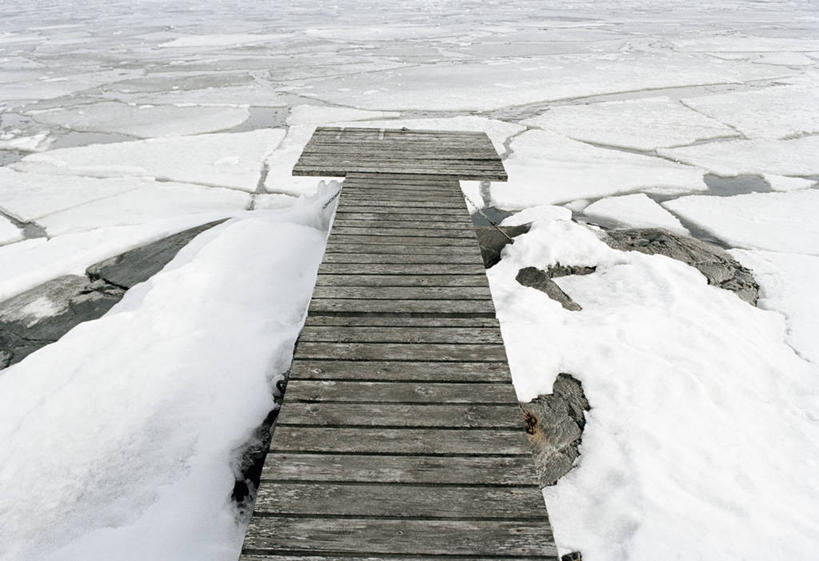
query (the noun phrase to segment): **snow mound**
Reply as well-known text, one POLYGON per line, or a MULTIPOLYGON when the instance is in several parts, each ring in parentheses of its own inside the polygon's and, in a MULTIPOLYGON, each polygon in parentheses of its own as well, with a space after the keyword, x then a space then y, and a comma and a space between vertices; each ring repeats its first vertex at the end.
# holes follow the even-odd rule
POLYGON ((325 232, 300 222, 314 222, 321 204, 289 214, 274 211, 232 221, 201 234, 157 275, 127 292, 124 299, 101 319, 81 324, 59 340, 4 371, 0 379, 0 488, 4 489, 0 512, 4 525, 0 557, 10 561, 36 559, 47 561, 109 558, 113 550, 121 560, 221 560, 238 557, 244 530, 238 523, 230 498, 235 476, 232 465, 239 450, 272 407, 270 378, 286 369, 304 317, 324 245, 325 232))
POLYGON ((577 467, 544 493, 561 553, 581 549, 585 560, 700 559, 704 556, 762 561, 774 558, 813 559, 819 557, 819 521, 807 515, 819 501, 814 461, 819 453, 819 423, 811 413, 819 404, 819 369, 795 355, 786 343, 783 318, 745 303, 729 292, 709 285, 698 271, 672 259, 610 249, 586 228, 567 221, 539 222, 505 249, 500 263, 487 270, 519 399, 524 402, 551 390, 555 377, 562 371, 580 379, 590 404, 577 467), (515 282, 519 269, 530 266, 544 267, 555 264, 597 266, 593 274, 555 279, 583 311, 567 311, 543 293, 515 282))

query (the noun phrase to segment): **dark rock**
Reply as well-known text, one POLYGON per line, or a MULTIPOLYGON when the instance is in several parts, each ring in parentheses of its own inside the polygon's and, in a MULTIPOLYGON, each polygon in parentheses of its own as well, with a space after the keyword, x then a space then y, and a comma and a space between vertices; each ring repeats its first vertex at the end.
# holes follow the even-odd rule
POLYGON ((561 557, 561 561, 582 561, 582 556, 580 552, 578 551, 574 551, 576 552, 571 552, 562 556, 561 557))
POLYGON ((497 228, 490 226, 483 226, 475 228, 485 268, 489 268, 500 261, 500 255, 502 250, 507 244, 512 243, 509 238, 513 238, 529 231, 531 224, 526 224, 518 226, 505 226, 499 227, 506 235, 499 232, 497 228))
POLYGON ((100 279, 117 286, 127 289, 151 277, 162 269, 166 264, 172 260, 182 247, 186 245, 196 236, 206 230, 225 221, 219 220, 186 230, 111 258, 91 266, 85 271, 91 279, 100 279))
POLYGON ((539 396, 534 400, 521 406, 525 412, 528 438, 532 448, 540 483, 543 487, 553 485, 570 470, 579 454, 579 447, 585 422, 584 412, 590 409, 580 382, 569 374, 559 374, 553 386, 553 394, 539 396))
POLYGON ((528 267, 519 270, 516 279, 521 285, 537 289, 545 293, 546 295, 560 303, 566 309, 572 311, 580 311, 582 308, 552 280, 548 273, 535 267, 528 267))
POLYGON ((608 237, 604 239, 612 248, 625 251, 633 250, 649 254, 660 254, 679 260, 698 269, 706 278, 709 284, 734 292, 743 300, 753 305, 757 304, 759 287, 750 270, 744 267, 723 249, 702 241, 672 233, 666 230, 653 228, 655 229, 631 229, 608 232, 608 237))
POLYGON ((81 322, 99 317, 109 310, 123 296, 124 290, 101 281, 92 281, 83 276, 66 275, 47 282, 14 297, 0 304, 0 368, 18 362, 34 351, 57 340, 72 328, 81 322))
POLYGON ((88 277, 73 275, 58 277, 5 301, 0 303, 0 368, 4 368, 21 360, 36 350, 57 340, 79 323, 99 318, 121 299, 128 288, 151 277, 173 259, 179 250, 199 233, 225 220, 221 220, 186 230, 158 241, 122 254, 89 267, 87 271, 88 277))

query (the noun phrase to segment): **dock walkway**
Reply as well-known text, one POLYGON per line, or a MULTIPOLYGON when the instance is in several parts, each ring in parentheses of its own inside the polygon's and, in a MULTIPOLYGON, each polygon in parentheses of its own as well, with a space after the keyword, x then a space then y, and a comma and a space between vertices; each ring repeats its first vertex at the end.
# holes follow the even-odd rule
MULTIPOLYGON (((314 157, 309 143, 296 172, 347 175, 303 332, 297 346, 283 408, 278 419, 243 550, 242 561, 389 561, 556 559, 556 551, 525 434, 477 241, 458 183, 460 176, 506 178, 496 152, 475 170, 463 156, 486 155, 489 141, 484 134, 460 133, 465 149, 458 153, 456 133, 447 133, 449 151, 437 152, 444 164, 429 171, 427 157, 435 152, 420 142, 417 161, 408 162, 395 142, 385 151, 376 151, 385 131, 353 132, 320 128, 313 140, 337 139, 321 147, 330 157, 314 157), (346 157, 343 144, 360 150, 370 137, 369 157, 346 157)), ((386 131, 398 138, 407 131, 386 131)), ((402 152, 412 160, 412 150, 402 152)))

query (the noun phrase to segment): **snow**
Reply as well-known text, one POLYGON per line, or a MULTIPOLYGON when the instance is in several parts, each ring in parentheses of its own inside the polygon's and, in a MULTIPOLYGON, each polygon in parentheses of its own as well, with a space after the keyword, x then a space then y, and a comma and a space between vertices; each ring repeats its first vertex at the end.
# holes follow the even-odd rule
POLYGON ((237 33, 233 34, 216 34, 182 37, 160 44, 159 47, 164 48, 189 48, 212 47, 234 47, 238 46, 276 41, 285 37, 285 34, 248 34, 237 33))
POLYGON ((814 108, 819 105, 819 97, 814 88, 795 86, 777 86, 754 90, 720 95, 700 97, 685 100, 686 104, 701 112, 733 126, 747 136, 757 138, 780 138, 819 132, 819 113, 814 108))
POLYGON ((561 552, 581 550, 585 559, 604 560, 731 558, 762 561, 774 556, 808 560, 819 556, 819 523, 809 515, 819 500, 819 487, 814 476, 819 445, 819 427, 813 414, 819 404, 819 369, 796 356, 785 342, 784 323, 780 315, 754 308, 731 293, 709 285, 697 270, 666 257, 611 250, 586 228, 565 220, 541 222, 504 249, 502 259, 488 274, 519 399, 524 401, 549 391, 556 374, 566 371, 581 380, 591 407, 583 435, 579 466, 543 492, 561 552), (555 264, 597 266, 595 274, 556 278, 562 289, 584 308, 580 312, 567 311, 543 293, 514 281, 519 268, 555 264))
POLYGON ((0 245, 2 245, 18 241, 23 238, 22 232, 7 218, 1 215, 0 216, 0 245))
POLYGON ((95 263, 178 232, 224 216, 224 212, 211 215, 197 214, 156 221, 136 226, 124 226, 93 229, 89 231, 70 233, 50 238, 33 238, 0 247, 0 270, 4 271, 0 279, 0 302, 58 276, 69 274, 83 274, 86 268, 95 263))
POLYGON ((788 329, 787 335, 789 344, 803 357, 819 366, 819 347, 816 343, 819 339, 819 298, 814 287, 819 275, 819 257, 789 253, 778 253, 766 251, 740 250, 731 250, 731 254, 752 271, 761 288, 760 307, 782 313, 785 317, 788 329))
POLYGON ((682 235, 690 235, 677 218, 642 192, 637 194, 606 198, 595 202, 585 207, 583 211, 586 216, 592 219, 601 219, 605 221, 612 221, 618 224, 634 228, 663 228, 682 235))
POLYGON ((221 133, 153 139, 61 149, 28 156, 12 166, 19 171, 102 177, 135 176, 226 187, 252 192, 256 190, 260 172, 265 156, 275 148, 285 135, 282 129, 261 129, 242 133, 221 133))
POLYGON ((816 184, 817 181, 803 178, 782 176, 773 174, 765 174, 764 178, 769 184, 774 191, 787 191, 804 189, 809 188, 816 184))
POLYGON ((294 125, 288 127, 286 135, 279 145, 273 150, 265 161, 265 165, 268 171, 264 184, 265 191, 295 195, 310 195, 315 193, 319 179, 314 177, 292 177, 292 170, 304 147, 311 137, 315 129, 315 125, 294 125))
POLYGON ((392 112, 370 111, 365 111, 352 108, 336 107, 330 107, 304 104, 292 107, 287 120, 287 125, 303 125, 308 124, 319 125, 333 122, 346 121, 355 121, 370 120, 399 117, 399 113, 392 112))
POLYGON ((576 139, 596 143, 648 151, 659 147, 689 144, 696 141, 719 137, 736 136, 736 131, 715 120, 700 114, 667 97, 651 98, 577 105, 554 106, 539 116, 526 120, 524 124, 544 129, 576 139))
POLYGON ((728 197, 689 196, 662 203, 667 209, 706 230, 733 247, 819 255, 819 222, 816 218, 819 214, 819 189, 778 193, 753 193, 728 197))
POLYGON ((231 215, 249 207, 252 198, 249 194, 238 191, 175 183, 156 183, 140 188, 97 200, 48 215, 37 220, 51 236, 68 232, 88 230, 96 228, 113 226, 136 225, 166 218, 170 219, 187 215, 202 215, 202 222, 231 215))
POLYGON ((0 482, 4 490, 0 510, 5 536, 0 546, 3 559, 69 560, 114 550, 122 560, 195 558, 209 561, 237 557, 244 533, 229 498, 234 482, 235 455, 273 406, 270 377, 286 370, 305 314, 323 248, 325 232, 300 222, 299 216, 273 213, 232 221, 200 235, 156 276, 131 290, 104 318, 82 324, 57 341, 9 368, 0 377, 0 433, 3 443, 0 482))
POLYGON ((679 193, 706 190, 701 170, 648 156, 594 147, 551 132, 532 129, 518 136, 511 143, 512 155, 504 162, 509 178, 507 183, 494 184, 491 191, 493 203, 501 209, 520 209, 533 205, 562 203, 581 198, 593 198, 657 187, 668 193, 679 193))
POLYGON ((52 124, 79 131, 101 131, 125 134, 142 138, 191 135, 228 129, 241 124, 249 117, 247 108, 231 107, 209 107, 162 105, 132 105, 115 102, 103 102, 84 106, 74 109, 61 108, 29 113, 36 121, 47 124, 52 124))
POLYGON ((10 133, 4 133, 0 134, 0 149, 17 150, 27 152, 35 152, 47 149, 53 141, 48 132, 41 132, 36 134, 28 136, 20 136, 10 133))
POLYGON ((561 220, 570 220, 572 216, 572 212, 567 208, 549 205, 542 205, 527 208, 512 215, 504 219, 501 223, 502 226, 517 226, 522 225, 536 221, 561 220))
POLYGON ((819 159, 815 158, 819 150, 819 136, 809 136, 796 139, 783 141, 768 139, 738 140, 719 143, 711 143, 687 147, 658 149, 658 153, 678 161, 704 168, 718 175, 731 176, 742 174, 819 175, 819 159))

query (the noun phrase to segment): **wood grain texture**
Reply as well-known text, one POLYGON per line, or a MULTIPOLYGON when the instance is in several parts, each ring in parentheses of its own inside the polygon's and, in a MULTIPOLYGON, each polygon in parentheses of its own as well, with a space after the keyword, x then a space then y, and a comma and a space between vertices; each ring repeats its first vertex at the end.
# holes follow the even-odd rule
POLYGON ((477 240, 458 179, 505 179, 505 170, 486 134, 365 128, 319 127, 295 167, 294 174, 346 176, 303 331, 297 343, 284 400, 262 472, 262 479, 241 558, 246 561, 494 561, 516 559, 556 559, 556 551, 535 473, 477 240))

